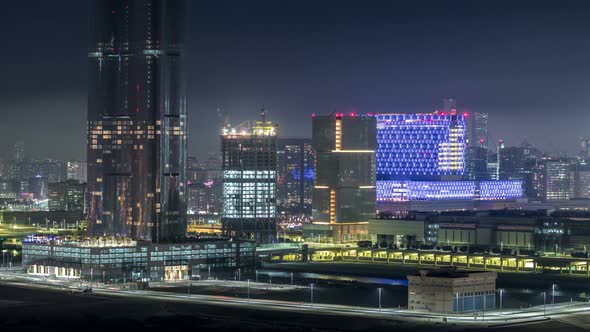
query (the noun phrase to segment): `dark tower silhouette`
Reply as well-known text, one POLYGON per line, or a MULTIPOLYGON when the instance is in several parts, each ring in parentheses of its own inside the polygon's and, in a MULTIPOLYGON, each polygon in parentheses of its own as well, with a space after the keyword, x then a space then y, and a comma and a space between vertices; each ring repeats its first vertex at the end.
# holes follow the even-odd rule
POLYGON ((186 149, 186 83, 184 65, 184 43, 187 25, 186 18, 187 4, 185 0, 90 0, 89 5, 90 15, 88 109, 88 140, 87 144, 89 209, 88 213, 89 233, 94 236, 120 236, 157 242, 171 240, 184 236, 186 229, 185 177, 186 149))

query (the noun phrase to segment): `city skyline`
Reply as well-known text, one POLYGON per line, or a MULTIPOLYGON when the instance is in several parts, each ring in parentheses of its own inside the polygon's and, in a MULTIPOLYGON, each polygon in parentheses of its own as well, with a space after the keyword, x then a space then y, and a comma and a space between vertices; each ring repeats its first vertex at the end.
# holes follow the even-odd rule
MULTIPOLYGON (((484 10, 461 1, 447 6, 424 0, 429 7, 405 3, 394 5, 378 1, 371 8, 350 2, 313 4, 306 2, 284 6, 258 1, 248 3, 205 1, 191 4, 190 48, 200 50, 191 56, 188 108, 189 154, 202 158, 209 150, 220 150, 198 142, 216 140, 219 131, 217 108, 229 114, 232 125, 254 117, 261 106, 270 108, 269 118, 282 125, 282 137, 311 137, 311 113, 328 113, 337 109, 363 112, 429 112, 436 108, 442 98, 456 98, 460 110, 489 113, 491 143, 502 137, 508 146, 519 145, 524 137, 543 151, 575 153, 579 151, 579 137, 586 136, 588 98, 585 94, 588 71, 585 61, 590 52, 584 37, 588 32, 583 15, 587 6, 580 2, 567 1, 562 7, 545 1, 491 4, 484 10), (569 129, 566 134, 548 135, 551 125, 569 129), (446 22, 449 16, 455 17, 453 25, 446 22)), ((8 42, 28 50, 25 56, 2 54, 2 60, 10 65, 2 82, 1 108, 16 114, 0 124, 0 137, 7 142, 22 140, 29 146, 29 155, 73 160, 84 159, 86 67, 87 57, 81 50, 87 43, 87 3, 71 0, 69 5, 58 9, 42 2, 31 8, 21 4, 9 4, 13 12, 28 11, 30 27, 10 17, 2 23, 21 28, 7 37, 8 42), (43 40, 33 46, 22 43, 32 38, 43 40), (28 120, 26 129, 16 125, 28 120), (61 130, 62 126, 73 128, 68 132, 61 130)), ((7 143, 0 150, 6 154, 7 143)))
POLYGON ((587 15, 590 7, 579 1, 509 0, 322 0, 66 0, 33 4, 12 1, 3 7, 7 51, 0 54, 0 63, 7 64, 0 81, 0 108, 6 108, 0 129, 0 323, 11 331, 125 330, 274 331, 444 331, 548 329, 562 331, 590 329, 590 205, 590 139, 585 88, 590 75, 587 15))

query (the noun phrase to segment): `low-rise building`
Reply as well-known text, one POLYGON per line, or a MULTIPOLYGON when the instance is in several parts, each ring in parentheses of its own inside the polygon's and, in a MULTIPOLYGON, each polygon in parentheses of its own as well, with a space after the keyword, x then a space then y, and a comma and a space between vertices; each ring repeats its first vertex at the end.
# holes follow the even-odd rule
POLYGON ((417 242, 425 242, 425 220, 410 220, 388 219, 375 219, 369 221, 368 230, 372 242, 379 244, 385 243, 400 246, 406 247, 417 242))
POLYGON ((160 281, 188 279, 210 269, 224 269, 253 268, 255 261, 255 243, 248 241, 234 241, 227 239, 191 239, 177 243, 162 243, 138 242, 128 239, 106 238, 95 238, 83 240, 71 240, 66 238, 39 236, 29 236, 23 242, 22 251, 23 263, 29 274, 109 282, 140 281, 160 281))
POLYGON ((408 308, 411 310, 425 310, 433 312, 446 313, 456 313, 489 310, 495 308, 496 280, 497 276, 496 272, 472 271, 474 272, 457 272, 453 270, 422 270, 416 274, 408 276, 408 308))

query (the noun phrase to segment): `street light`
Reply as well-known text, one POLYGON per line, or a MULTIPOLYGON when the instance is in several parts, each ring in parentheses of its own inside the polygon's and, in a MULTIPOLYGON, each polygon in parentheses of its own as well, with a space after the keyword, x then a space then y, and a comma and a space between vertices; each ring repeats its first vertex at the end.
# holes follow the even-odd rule
POLYGON ((503 291, 505 291, 501 288, 500 290, 499 288, 500 300, 500 315, 502 315, 502 305, 503 291))
POLYGON ((313 306, 313 288, 314 284, 312 282, 310 285, 310 290, 311 298, 310 296, 311 301, 310 302, 312 308, 313 306))
POLYGON ((551 303, 554 304, 555 302, 555 290, 556 284, 552 284, 552 299, 551 303))
POLYGON ((547 295, 545 291, 543 292, 544 302, 544 316, 546 316, 546 301, 547 303, 546 299, 547 295))
POLYGON ((381 304, 381 298, 382 288, 378 288, 378 294, 379 306, 379 310, 380 312, 382 307, 381 304))

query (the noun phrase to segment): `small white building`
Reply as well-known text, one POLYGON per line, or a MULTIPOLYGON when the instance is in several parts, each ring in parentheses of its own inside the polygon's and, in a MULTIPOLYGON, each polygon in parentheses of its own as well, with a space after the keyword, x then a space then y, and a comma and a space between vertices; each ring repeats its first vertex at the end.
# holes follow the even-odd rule
POLYGON ((496 272, 478 271, 458 272, 454 270, 440 269, 442 270, 421 270, 416 274, 408 276, 408 308, 411 310, 425 310, 433 312, 446 313, 457 313, 478 311, 495 309, 496 280, 497 276, 496 272))

